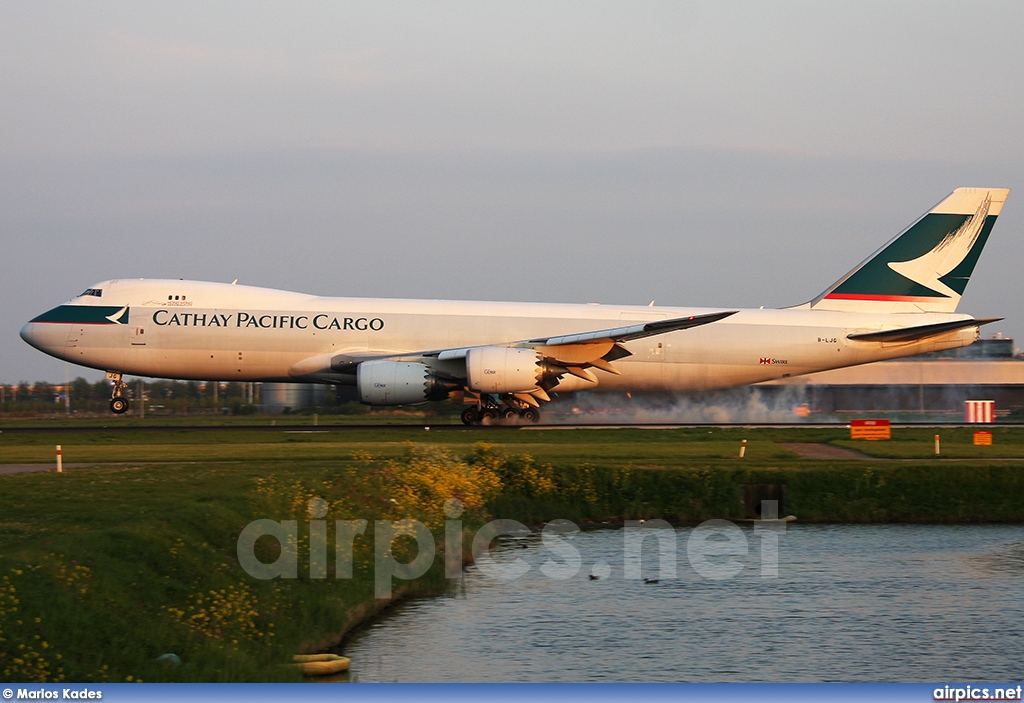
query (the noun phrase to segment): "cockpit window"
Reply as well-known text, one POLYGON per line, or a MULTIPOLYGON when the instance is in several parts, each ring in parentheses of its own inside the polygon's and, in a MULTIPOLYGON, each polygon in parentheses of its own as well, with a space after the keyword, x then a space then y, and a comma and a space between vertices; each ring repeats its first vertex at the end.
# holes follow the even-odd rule
POLYGON ((90 296, 98 297, 102 297, 103 290, 98 288, 91 288, 84 291, 79 297, 90 296))

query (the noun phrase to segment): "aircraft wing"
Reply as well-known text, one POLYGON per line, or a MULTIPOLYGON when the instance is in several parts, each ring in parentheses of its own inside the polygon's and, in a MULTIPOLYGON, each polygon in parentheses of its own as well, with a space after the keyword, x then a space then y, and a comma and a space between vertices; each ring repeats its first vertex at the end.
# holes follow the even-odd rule
POLYGON ((858 333, 847 335, 848 339, 859 341, 890 342, 910 342, 970 327, 974 327, 998 321, 1004 318, 979 318, 973 319, 923 325, 866 333, 858 333))
MULTIPOLYGON (((534 348, 554 360, 571 363, 580 363, 580 357, 594 354, 600 347, 605 348, 593 358, 603 357, 614 348, 621 350, 616 359, 631 355, 625 349, 618 347, 619 343, 709 324, 730 316, 739 312, 734 310, 643 323, 582 333, 531 339, 504 344, 483 346, 508 346, 518 348, 534 348)), ((424 353, 424 356, 435 356, 441 361, 465 358, 469 351, 477 346, 424 353)))
POLYGON ((581 333, 468 347, 418 351, 369 351, 337 352, 309 358, 299 362, 292 367, 291 374, 295 377, 324 373, 353 374, 360 363, 379 360, 435 360, 444 362, 464 360, 471 349, 492 346, 535 349, 552 362, 569 368, 570 373, 592 380, 591 376, 578 371, 579 367, 593 366, 612 373, 619 373, 608 362, 631 355, 620 343, 700 326, 719 321, 738 312, 733 310, 642 323, 581 333))
POLYGON ((540 345, 549 347, 585 343, 592 343, 605 341, 618 342, 625 342, 674 331, 687 329, 715 322, 739 312, 734 310, 651 322, 591 332, 530 340, 516 345, 540 345))

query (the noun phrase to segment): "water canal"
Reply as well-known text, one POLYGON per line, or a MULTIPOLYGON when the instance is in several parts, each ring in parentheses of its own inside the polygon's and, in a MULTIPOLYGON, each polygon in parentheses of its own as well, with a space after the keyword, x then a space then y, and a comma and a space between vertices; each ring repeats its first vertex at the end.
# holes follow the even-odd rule
POLYGON ((502 538, 492 552, 493 561, 466 569, 461 585, 446 596, 409 601, 355 635, 345 650, 353 660, 353 679, 366 682, 538 681, 1021 681, 1024 668, 1024 527, 999 525, 789 525, 778 538, 777 578, 762 576, 764 541, 749 526, 741 528, 747 554, 733 544, 732 555, 713 556, 701 565, 730 563, 738 573, 730 578, 707 578, 691 565, 687 549, 693 528, 676 529, 676 578, 664 578, 657 540, 644 539, 641 564, 643 578, 626 578, 624 529, 582 531, 570 540, 582 563, 576 574, 561 580, 544 575, 540 567, 566 565, 536 535, 502 538), (522 576, 505 582, 486 573, 490 567, 518 562, 532 567, 522 576))

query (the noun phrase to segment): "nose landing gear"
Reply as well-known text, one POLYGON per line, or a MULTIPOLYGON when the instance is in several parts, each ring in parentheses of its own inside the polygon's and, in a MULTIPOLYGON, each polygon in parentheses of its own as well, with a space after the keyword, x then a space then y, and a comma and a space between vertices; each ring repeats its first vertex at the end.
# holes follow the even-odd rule
POLYGON ((128 386, 122 379, 122 374, 118 372, 108 372, 106 375, 108 379, 113 381, 114 385, 110 402, 110 408, 113 413, 118 414, 124 414, 130 409, 130 402, 122 395, 128 386))

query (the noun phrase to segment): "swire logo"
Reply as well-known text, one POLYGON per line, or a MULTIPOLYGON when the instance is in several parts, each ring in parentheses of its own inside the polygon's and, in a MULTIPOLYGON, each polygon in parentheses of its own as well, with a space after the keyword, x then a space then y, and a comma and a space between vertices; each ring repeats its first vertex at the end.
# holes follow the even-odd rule
POLYGON ((759 357, 759 364, 764 365, 780 365, 788 364, 788 360, 782 360, 769 357, 759 357))

